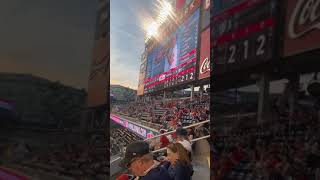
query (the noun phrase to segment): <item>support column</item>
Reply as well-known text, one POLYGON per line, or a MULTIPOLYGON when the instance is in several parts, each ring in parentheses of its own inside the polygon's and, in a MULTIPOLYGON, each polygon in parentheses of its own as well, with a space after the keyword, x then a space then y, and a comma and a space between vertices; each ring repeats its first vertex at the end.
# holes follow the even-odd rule
POLYGON ((194 98, 194 85, 192 85, 191 88, 191 94, 190 99, 193 100, 194 98))
POLYGON ((89 111, 87 110, 83 110, 81 113, 81 123, 80 128, 82 132, 86 132, 87 128, 88 120, 89 120, 88 115, 89 111))
POLYGON ((92 110, 91 113, 90 127, 90 129, 89 127, 90 131, 89 129, 90 133, 93 128, 94 130, 95 120, 96 116, 95 115, 95 110, 92 110))
POLYGON ((269 77, 267 73, 263 73, 260 78, 258 86, 259 86, 259 96, 257 121, 258 125, 260 125, 265 122, 267 121, 269 109, 269 102, 268 104, 269 98, 269 93, 270 81, 269 77))
POLYGON ((166 99, 166 91, 164 91, 163 94, 163 99, 166 99))
POLYGON ((201 100, 202 99, 204 90, 204 86, 202 85, 201 85, 199 90, 200 96, 201 100))
POLYGON ((299 74, 293 74, 288 78, 289 82, 288 81, 289 85, 288 101, 289 107, 289 123, 290 127, 293 122, 292 123, 292 119, 294 116, 294 112, 296 107, 297 95, 297 94, 299 90, 300 81, 299 74))

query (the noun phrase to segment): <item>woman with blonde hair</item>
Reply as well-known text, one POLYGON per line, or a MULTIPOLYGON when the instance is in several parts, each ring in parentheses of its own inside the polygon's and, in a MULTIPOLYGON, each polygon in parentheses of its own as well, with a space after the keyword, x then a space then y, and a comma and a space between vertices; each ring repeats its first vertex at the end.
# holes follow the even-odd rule
POLYGON ((188 153, 188 151, 179 143, 172 143, 167 146, 167 159, 170 163, 169 168, 168 167, 169 174, 173 180, 189 180, 193 179, 191 177, 193 174, 193 170, 190 159, 188 153))

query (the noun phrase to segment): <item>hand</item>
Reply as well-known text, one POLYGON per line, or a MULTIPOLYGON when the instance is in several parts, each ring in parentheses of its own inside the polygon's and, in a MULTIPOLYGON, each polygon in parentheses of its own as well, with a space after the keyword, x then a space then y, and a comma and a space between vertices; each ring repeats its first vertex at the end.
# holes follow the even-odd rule
POLYGON ((162 156, 157 159, 161 162, 169 161, 168 160, 166 156, 162 156))

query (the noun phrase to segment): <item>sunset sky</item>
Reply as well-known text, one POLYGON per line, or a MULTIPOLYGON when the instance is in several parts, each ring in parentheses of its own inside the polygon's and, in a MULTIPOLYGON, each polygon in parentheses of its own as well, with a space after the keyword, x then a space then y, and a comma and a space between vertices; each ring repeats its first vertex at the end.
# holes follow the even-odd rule
POLYGON ((64 1, 48 0, 0 0, 0 7, 0 72, 10 72, 31 74, 55 81, 59 81, 65 84, 80 88, 87 88, 90 61, 91 61, 94 34, 95 28, 96 12, 98 5, 97 0, 68 0, 64 1))
POLYGON ((111 84, 117 84, 132 88, 133 89, 137 89, 139 72, 141 58, 144 48, 145 26, 147 19, 150 19, 156 12, 156 0, 111 0, 110 9, 111 7, 111 21, 110 25, 111 49, 111 57, 110 68, 111 84))

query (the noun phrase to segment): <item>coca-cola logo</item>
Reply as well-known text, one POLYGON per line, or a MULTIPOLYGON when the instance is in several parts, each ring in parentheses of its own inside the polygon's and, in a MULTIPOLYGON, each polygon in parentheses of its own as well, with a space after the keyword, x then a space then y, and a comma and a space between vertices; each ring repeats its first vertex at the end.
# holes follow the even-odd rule
POLYGON ((200 74, 203 74, 209 71, 210 71, 210 59, 207 57, 202 63, 200 69, 200 74))
POLYGON ((320 30, 320 0, 298 0, 298 1, 294 9, 291 17, 290 18, 288 26, 288 33, 289 37, 293 39, 298 38, 312 31, 317 29, 320 30))

